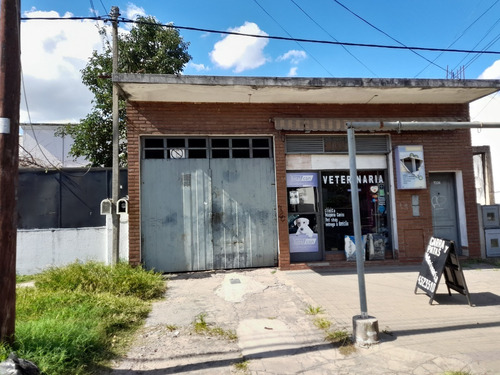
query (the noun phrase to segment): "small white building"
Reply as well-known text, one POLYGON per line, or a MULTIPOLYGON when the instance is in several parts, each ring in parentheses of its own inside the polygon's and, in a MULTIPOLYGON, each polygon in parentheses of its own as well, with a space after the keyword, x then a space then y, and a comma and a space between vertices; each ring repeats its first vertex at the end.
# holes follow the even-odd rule
POLYGON ((57 130, 68 124, 20 124, 21 132, 19 148, 20 167, 57 168, 84 167, 89 163, 83 156, 76 159, 69 155, 70 148, 74 142, 73 137, 66 135, 60 136, 56 135, 57 130))

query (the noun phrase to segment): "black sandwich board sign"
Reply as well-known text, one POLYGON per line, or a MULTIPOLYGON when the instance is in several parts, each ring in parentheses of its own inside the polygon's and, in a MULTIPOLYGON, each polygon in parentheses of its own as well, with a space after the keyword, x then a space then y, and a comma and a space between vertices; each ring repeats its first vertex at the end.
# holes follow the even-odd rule
POLYGON ((453 241, 431 237, 427 246, 422 265, 417 281, 415 289, 415 295, 420 287, 430 298, 429 304, 432 304, 443 272, 448 290, 448 293, 451 297, 451 289, 455 290, 466 297, 470 306, 472 306, 469 292, 467 288, 462 268, 460 266, 458 257, 455 250, 455 245, 453 241))

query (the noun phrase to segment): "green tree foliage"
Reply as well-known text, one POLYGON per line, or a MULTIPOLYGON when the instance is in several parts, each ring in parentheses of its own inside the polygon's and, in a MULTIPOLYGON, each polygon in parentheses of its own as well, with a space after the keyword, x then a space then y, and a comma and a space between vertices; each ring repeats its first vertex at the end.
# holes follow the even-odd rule
MULTIPOLYGON (((87 158, 94 167, 101 166, 108 167, 112 166, 112 83, 111 79, 112 65, 112 46, 105 30, 101 28, 100 32, 105 40, 104 49, 102 53, 94 51, 82 73, 82 81, 94 95, 92 111, 77 125, 68 125, 58 131, 60 135, 67 134, 73 137, 75 141, 69 153, 76 158, 82 156, 87 158)), ((185 42, 175 28, 162 26, 153 16, 139 17, 129 33, 119 33, 118 44, 119 57, 118 62, 118 73, 128 73, 179 74, 192 57, 187 53, 189 43, 185 42)), ((127 158, 125 101, 120 99, 119 106, 120 132, 120 164, 125 167, 127 158)))

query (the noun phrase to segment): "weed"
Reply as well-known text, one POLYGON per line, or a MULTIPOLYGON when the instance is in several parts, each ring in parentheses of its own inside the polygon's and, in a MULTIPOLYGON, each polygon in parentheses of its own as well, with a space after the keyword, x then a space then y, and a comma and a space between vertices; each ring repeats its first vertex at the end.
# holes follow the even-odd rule
POLYGON ((178 327, 175 325, 167 324, 169 325, 166 325, 167 330, 171 332, 178 330, 178 327))
POLYGON ((323 330, 328 330, 331 326, 332 325, 331 321, 328 320, 324 318, 318 318, 315 318, 313 322, 316 327, 323 330))
POLYGON ((245 373, 245 374, 248 373, 249 369, 249 361, 247 360, 243 360, 245 361, 235 363, 234 366, 237 371, 245 373))
POLYGON ((332 331, 328 332, 327 331, 326 340, 337 346, 342 346, 347 344, 351 342, 351 338, 348 332, 344 330, 340 330, 336 331, 332 331))
POLYGON ((345 356, 347 356, 356 352, 356 348, 352 341, 350 336, 348 332, 344 330, 340 330, 334 331, 327 332, 326 340, 333 344, 333 346, 338 348, 340 353, 345 356))
POLYGON ((322 307, 318 306, 316 306, 308 305, 306 309, 306 314, 311 315, 316 315, 320 314, 324 312, 324 310, 322 307))
POLYGON ((473 374, 467 371, 447 371, 443 374, 446 375, 471 375, 473 374))
POLYGON ((194 329, 196 333, 203 333, 207 331, 208 329, 208 325, 205 318, 206 318, 207 314, 205 313, 199 313, 195 318, 195 320, 193 324, 194 325, 194 329))
POLYGON ((230 341, 237 341, 237 334, 232 330, 227 330, 217 326, 213 327, 208 324, 206 320, 207 313, 199 313, 195 318, 193 323, 194 331, 198 334, 203 334, 220 337, 226 339, 230 341))

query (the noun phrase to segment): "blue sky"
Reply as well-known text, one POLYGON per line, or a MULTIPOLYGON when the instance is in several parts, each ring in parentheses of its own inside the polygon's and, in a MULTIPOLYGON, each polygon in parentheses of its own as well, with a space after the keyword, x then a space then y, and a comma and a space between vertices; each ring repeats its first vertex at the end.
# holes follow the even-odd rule
MULTIPOLYGON (((364 0, 173 0, 155 1, 138 0, 134 2, 101 0, 21 0, 21 17, 54 17, 107 15, 112 6, 119 6, 122 17, 133 19, 138 15, 153 15, 162 23, 173 22, 176 26, 201 28, 219 31, 240 31, 245 33, 355 43, 455 49, 500 51, 500 0, 388 0, 384 1, 364 0)), ((455 71, 464 66, 466 79, 500 79, 500 54, 467 54, 463 53, 398 50, 382 48, 353 47, 228 36, 223 34, 180 30, 181 34, 189 44, 189 53, 194 57, 184 70, 184 74, 260 76, 432 78, 445 79, 447 69, 455 71)), ((102 43, 95 21, 32 21, 22 21, 21 39, 23 78, 24 85, 21 112, 21 122, 76 122, 90 111, 92 96, 81 82, 80 73, 93 49, 101 49, 102 43)), ((486 98, 471 105, 472 120, 500 122, 500 93, 493 98, 486 98)), ((475 133, 473 137, 475 143, 495 145, 500 138, 496 133, 475 133)), ((121 23, 122 32, 127 32, 127 24, 121 23)))

